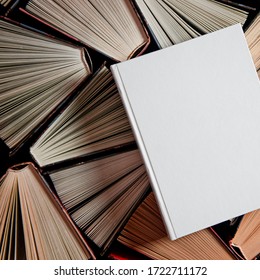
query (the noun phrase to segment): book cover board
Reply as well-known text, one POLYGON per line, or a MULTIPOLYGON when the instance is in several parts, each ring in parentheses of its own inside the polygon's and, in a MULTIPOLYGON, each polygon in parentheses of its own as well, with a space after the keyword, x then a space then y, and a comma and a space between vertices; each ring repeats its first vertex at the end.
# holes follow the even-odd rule
POLYGON ((175 239, 259 208, 260 158, 260 90, 258 77, 240 24, 232 26, 171 47, 111 66, 112 71, 130 120, 148 172, 170 238, 175 239))

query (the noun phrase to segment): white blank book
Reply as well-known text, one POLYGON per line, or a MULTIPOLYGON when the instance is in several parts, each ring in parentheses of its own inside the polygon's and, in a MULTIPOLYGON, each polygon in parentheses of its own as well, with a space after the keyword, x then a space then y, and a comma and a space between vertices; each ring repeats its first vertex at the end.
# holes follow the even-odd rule
POLYGON ((256 209, 260 208, 260 87, 258 78, 240 25, 235 25, 213 33, 112 66, 111 68, 128 114, 139 146, 143 156, 153 189, 162 213, 170 238, 175 239, 256 209))

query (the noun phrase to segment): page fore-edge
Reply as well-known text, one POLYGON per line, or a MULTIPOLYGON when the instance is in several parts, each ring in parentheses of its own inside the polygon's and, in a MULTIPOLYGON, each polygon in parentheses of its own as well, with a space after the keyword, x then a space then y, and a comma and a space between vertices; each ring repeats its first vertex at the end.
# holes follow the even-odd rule
POLYGON ((117 88, 122 100, 129 120, 136 140, 142 156, 143 160, 144 160, 147 173, 148 173, 152 188, 154 192, 157 203, 158 203, 162 218, 168 235, 171 240, 174 240, 178 238, 175 231, 162 195, 158 182, 156 177, 148 154, 145 145, 140 131, 135 116, 128 98, 126 90, 117 65, 116 64, 109 67, 113 75, 117 88))

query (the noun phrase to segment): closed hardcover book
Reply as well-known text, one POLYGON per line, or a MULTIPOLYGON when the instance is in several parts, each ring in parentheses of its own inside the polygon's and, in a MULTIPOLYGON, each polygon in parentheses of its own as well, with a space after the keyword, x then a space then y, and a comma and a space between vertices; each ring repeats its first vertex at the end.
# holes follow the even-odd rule
POLYGON ((259 208, 260 160, 260 89, 258 77, 240 24, 238 24, 201 37, 121 63, 113 65, 111 68, 137 140, 170 238, 175 239, 259 208))

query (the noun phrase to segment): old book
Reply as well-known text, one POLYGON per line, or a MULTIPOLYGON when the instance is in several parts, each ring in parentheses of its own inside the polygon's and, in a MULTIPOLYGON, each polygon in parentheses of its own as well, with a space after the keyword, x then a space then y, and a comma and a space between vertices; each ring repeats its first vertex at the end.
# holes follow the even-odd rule
POLYGON ((259 258, 260 250, 260 210, 256 210, 256 211, 251 212, 244 215, 239 224, 236 232, 234 236, 230 242, 231 247, 241 256, 246 259, 253 259, 257 257, 258 256, 259 258))
POLYGON ((109 0, 105 1, 97 0, 86 0, 78 2, 66 0, 60 2, 52 0, 44 1, 34 0, 30 0, 23 11, 26 11, 35 17, 80 41, 86 45, 96 50, 117 61, 123 61, 139 53, 143 52, 149 43, 149 37, 143 26, 130 1, 126 0, 109 0))
POLYGON ((140 204, 142 198, 149 188, 149 182, 138 150, 135 150, 117 154, 59 170, 50 173, 51 180, 64 206, 68 211, 72 218, 85 234, 101 249, 101 253, 103 254, 136 207, 140 204))
POLYGON ((7 21, 0 19, 0 70, 1 81, 0 88, 0 138, 2 138, 11 150, 15 150, 47 119, 53 112, 81 83, 87 76, 91 74, 91 68, 85 57, 86 52, 83 48, 75 47, 46 35, 40 34, 7 21))
POLYGON ((233 26, 128 61, 112 65, 112 70, 136 137, 139 146, 170 237, 175 239, 259 208, 260 158, 260 110, 260 85, 241 25, 237 24, 233 26))
POLYGON ((57 259, 88 259, 93 258, 93 254, 68 215, 57 199, 48 187, 44 180, 35 168, 31 163, 26 163, 10 168, 0 181, 0 259, 46 259, 50 260, 57 259))
POLYGON ((221 3, 211 0, 184 0, 186 1, 178 0, 134 0, 147 23, 147 24, 155 40, 160 48, 162 48, 194 38, 200 35, 215 31, 228 26, 238 23, 244 24, 249 13, 240 9, 221 3))
POLYGON ((153 259, 163 260, 164 259, 200 260, 204 259, 211 260, 231 260, 235 258, 227 248, 210 229, 205 229, 173 241, 170 240, 167 236, 154 195, 151 193, 142 203, 135 212, 117 239, 125 245, 153 259))
POLYGON ((88 82, 84 86, 76 97, 67 107, 50 125, 47 129, 30 149, 31 153, 40 166, 44 166, 89 154, 134 142, 134 137, 132 133, 131 127, 111 73, 106 66, 102 66, 93 78, 88 82))
POLYGON ((260 14, 258 14, 252 23, 246 31, 245 34, 250 51, 256 68, 259 78, 260 80, 260 30, 260 14))

